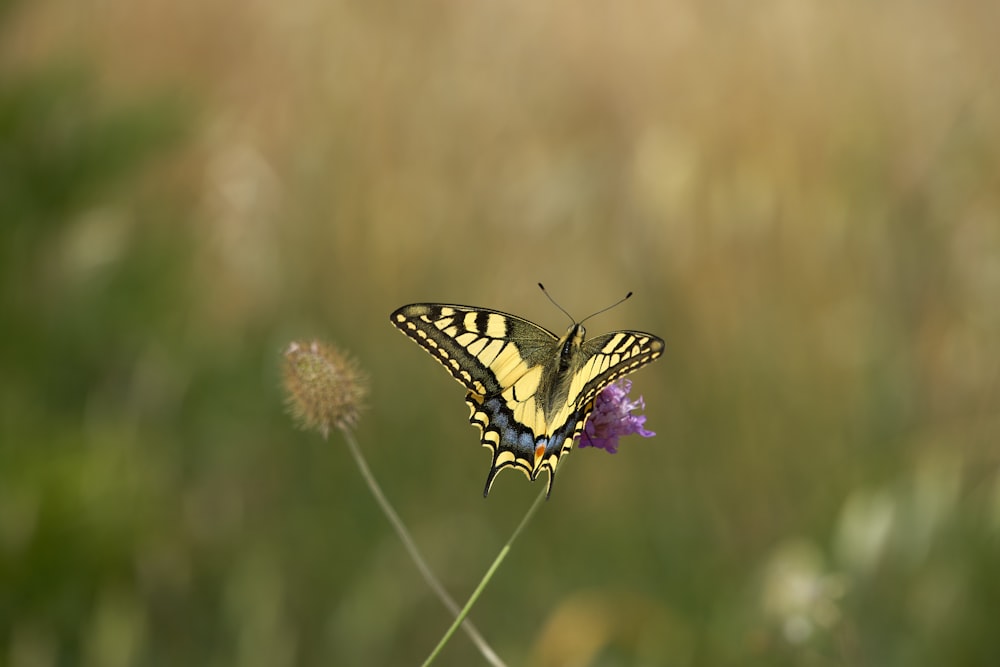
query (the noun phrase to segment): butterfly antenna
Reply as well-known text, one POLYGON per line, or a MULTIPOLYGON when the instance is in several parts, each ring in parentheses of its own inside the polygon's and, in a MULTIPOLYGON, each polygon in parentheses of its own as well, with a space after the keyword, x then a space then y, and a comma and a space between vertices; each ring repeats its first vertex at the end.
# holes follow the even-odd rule
POLYGON ((593 313, 580 321, 580 324, 590 319, 595 316, 603 313, 623 303, 627 300, 633 295, 633 291, 629 291, 625 296, 618 301, 598 311, 593 313))
POLYGON ((550 301, 561 311, 576 325, 576 321, 568 311, 567 311, 557 302, 554 299, 548 292, 544 286, 540 281, 538 285, 541 290, 550 301))

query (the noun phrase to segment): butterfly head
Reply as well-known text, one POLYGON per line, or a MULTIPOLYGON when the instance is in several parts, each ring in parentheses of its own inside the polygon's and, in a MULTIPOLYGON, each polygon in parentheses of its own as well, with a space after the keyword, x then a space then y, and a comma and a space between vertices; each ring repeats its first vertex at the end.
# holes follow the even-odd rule
POLYGON ((574 323, 561 340, 559 367, 560 371, 565 371, 570 367, 571 361, 583 343, 585 338, 586 332, 585 328, 582 324, 574 323))

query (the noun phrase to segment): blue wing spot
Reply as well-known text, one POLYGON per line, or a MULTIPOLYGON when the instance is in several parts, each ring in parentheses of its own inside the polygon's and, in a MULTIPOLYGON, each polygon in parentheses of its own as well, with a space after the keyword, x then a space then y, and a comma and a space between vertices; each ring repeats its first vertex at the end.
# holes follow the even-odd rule
POLYGON ((524 453, 533 453, 535 448, 535 444, 531 433, 526 431, 522 431, 517 438, 517 445, 524 453))
POLYGON ((509 430, 510 420, 502 401, 496 398, 492 398, 485 402, 486 411, 490 416, 490 423, 503 433, 509 430))

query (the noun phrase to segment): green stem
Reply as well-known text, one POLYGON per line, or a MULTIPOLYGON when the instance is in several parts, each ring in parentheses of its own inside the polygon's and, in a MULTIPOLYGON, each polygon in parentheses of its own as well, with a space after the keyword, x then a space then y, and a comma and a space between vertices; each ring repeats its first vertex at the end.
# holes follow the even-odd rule
POLYGON ((449 636, 459 624, 489 663, 495 667, 507 667, 488 644, 471 621, 466 618, 470 604, 466 604, 466 609, 460 611, 456 602, 450 596, 430 569, 402 521, 382 491, 365 460, 351 430, 344 425, 341 430, 362 475, 380 507, 399 536, 409 554, 426 582, 445 606, 457 619, 450 632, 449 636))
POLYGON ((513 532, 458 615, 432 652, 422 665, 426 667, 432 663, 468 614, 470 610, 498 568, 509 552, 514 541, 536 511, 546 496, 546 489, 543 489, 513 532))

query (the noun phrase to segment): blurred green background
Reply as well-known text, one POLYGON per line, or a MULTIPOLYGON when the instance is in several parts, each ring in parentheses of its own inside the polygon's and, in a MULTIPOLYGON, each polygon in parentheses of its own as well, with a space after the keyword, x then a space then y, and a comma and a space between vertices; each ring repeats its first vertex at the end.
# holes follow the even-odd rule
MULTIPOLYGON (((637 327, 667 340, 665 357, 632 377, 657 438, 624 442, 618 455, 587 449, 565 458, 557 485, 472 613, 486 637, 509 665, 1000 665, 1000 89, 999 4, 979 1, 734 3, 721 0, 432 2, 36 1, 0 4, 0 664, 15 667, 165 665, 410 665, 423 660, 449 623, 372 501, 340 439, 295 431, 281 404, 279 353, 291 339, 321 337, 350 350, 371 377, 372 393, 357 434, 379 480, 455 598, 467 596, 539 490, 516 473, 502 473, 487 501, 480 495, 490 459, 467 420, 460 386, 387 323, 388 312, 412 300, 469 303, 516 312, 561 333, 567 322, 535 288, 539 280, 579 318, 634 290, 634 299, 588 323, 590 332, 637 327)), ((438 664, 485 664, 461 633, 438 664)))

